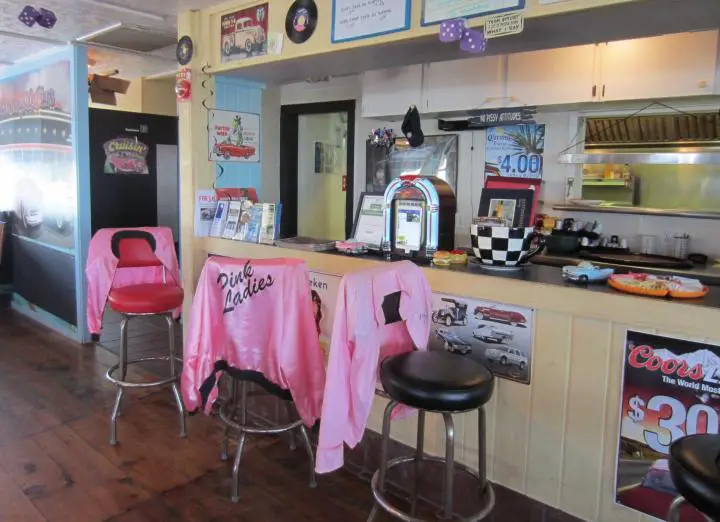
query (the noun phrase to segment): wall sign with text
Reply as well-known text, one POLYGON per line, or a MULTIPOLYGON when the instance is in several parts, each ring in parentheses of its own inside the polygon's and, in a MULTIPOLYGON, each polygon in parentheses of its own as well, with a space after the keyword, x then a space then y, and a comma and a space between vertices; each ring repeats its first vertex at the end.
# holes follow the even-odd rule
POLYGON ((259 142, 260 138, 260 116, 256 114, 212 109, 208 113, 209 159, 213 161, 260 162, 259 142))
POLYGON ((430 25, 457 18, 469 18, 483 16, 522 9, 525 7, 525 0, 423 0, 422 21, 422 25, 430 25))
POLYGON ((332 11, 332 32, 331 39, 332 43, 337 43, 367 38, 410 29, 411 0, 333 0, 332 11))
MULTIPOLYGON (((678 494, 670 477, 667 459, 671 443, 684 436, 699 433, 718 433, 720 398, 720 346, 628 330, 626 334, 624 353, 624 369, 622 387, 615 498, 617 503, 664 521, 672 501, 678 494)), ((687 512, 683 510, 681 517, 682 521, 703 522, 704 517, 688 506, 687 512)))
POLYGON ((506 177, 541 179, 542 175, 545 131, 545 125, 529 124, 524 124, 504 127, 494 127, 487 129, 486 136, 485 161, 485 176, 496 175, 506 177))

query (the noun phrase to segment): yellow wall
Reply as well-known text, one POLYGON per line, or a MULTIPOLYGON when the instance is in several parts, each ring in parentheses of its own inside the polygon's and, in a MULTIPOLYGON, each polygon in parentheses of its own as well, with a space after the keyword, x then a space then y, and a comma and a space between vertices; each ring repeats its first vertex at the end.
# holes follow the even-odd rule
MULTIPOLYGON (((204 59, 211 65, 214 71, 219 72, 247 67, 264 63, 356 48, 413 39, 437 33, 437 26, 422 27, 420 23, 422 7, 422 0, 412 0, 411 19, 411 26, 410 30, 377 37, 336 44, 331 44, 331 20, 332 0, 317 0, 318 12, 318 24, 314 34, 307 42, 299 45, 292 42, 285 37, 281 55, 268 55, 224 64, 220 64, 220 17, 224 14, 263 3, 259 0, 249 1, 234 0, 202 11, 202 15, 211 37, 209 44, 204 46, 208 53, 204 59)), ((526 18, 550 15, 628 2, 634 0, 569 0, 547 5, 540 5, 538 0, 527 0, 524 12, 526 18)), ((286 12, 294 0, 270 0, 268 33, 285 34, 284 23, 286 12)), ((481 17, 469 20, 472 26, 481 25, 485 19, 481 17)))
POLYGON ((90 108, 97 108, 160 115, 177 116, 177 107, 175 99, 175 82, 174 78, 151 79, 139 78, 131 81, 130 85, 126 94, 116 94, 117 106, 94 103, 90 103, 90 108))

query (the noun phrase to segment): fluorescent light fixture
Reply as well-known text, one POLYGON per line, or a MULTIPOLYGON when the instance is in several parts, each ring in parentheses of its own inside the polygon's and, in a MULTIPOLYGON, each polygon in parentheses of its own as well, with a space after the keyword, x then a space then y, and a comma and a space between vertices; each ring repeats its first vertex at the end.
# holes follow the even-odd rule
POLYGON ((108 9, 149 19, 163 22, 166 21, 166 16, 155 13, 149 12, 112 3, 101 0, 79 0, 80 2, 108 9))
POLYGON ((122 22, 115 23, 95 31, 85 34, 75 39, 78 41, 84 41, 93 38, 111 31, 116 29, 122 26, 122 22))

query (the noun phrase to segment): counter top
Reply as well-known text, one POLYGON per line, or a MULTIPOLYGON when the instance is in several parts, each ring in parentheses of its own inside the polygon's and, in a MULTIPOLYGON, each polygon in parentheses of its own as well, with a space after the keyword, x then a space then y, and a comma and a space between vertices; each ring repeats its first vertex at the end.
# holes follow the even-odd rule
MULTIPOLYGON (((670 325, 690 331, 707 332, 708 328, 718 331, 716 337, 720 338, 720 290, 714 287, 708 295, 700 299, 655 298, 622 293, 603 284, 578 285, 563 280, 560 268, 553 266, 531 265, 517 272, 492 272, 471 261, 466 266, 448 267, 435 267, 424 264, 423 269, 433 291, 464 297, 482 299, 531 308, 551 310, 556 313, 572 315, 651 327, 670 325)), ((376 254, 351 256, 336 252, 314 252, 246 243, 218 238, 196 238, 201 249, 196 255, 218 254, 239 257, 265 258, 280 257, 292 257, 304 259, 311 270, 338 275, 365 268, 376 263, 385 263, 384 258, 376 254)), ((199 267, 205 261, 198 258, 199 267)))

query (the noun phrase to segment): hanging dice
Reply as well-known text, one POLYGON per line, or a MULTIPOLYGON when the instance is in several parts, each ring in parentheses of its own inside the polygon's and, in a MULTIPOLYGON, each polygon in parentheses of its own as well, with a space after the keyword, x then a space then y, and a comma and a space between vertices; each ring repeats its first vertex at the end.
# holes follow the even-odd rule
POLYGON ((29 27, 33 27, 37 20, 39 13, 35 8, 29 5, 26 5, 21 12, 18 18, 22 23, 29 27))
POLYGON ((466 30, 466 23, 464 19, 453 19, 444 21, 440 24, 439 35, 440 42, 453 42, 461 40, 466 30))
POLYGON ((460 48, 464 51, 472 53, 481 53, 485 52, 487 45, 487 41, 485 37, 483 29, 468 29, 465 33, 460 43, 460 48))
POLYGON ((39 15, 36 19, 37 23, 41 26, 47 29, 53 28, 57 20, 56 16, 54 12, 44 8, 39 9, 39 15))

